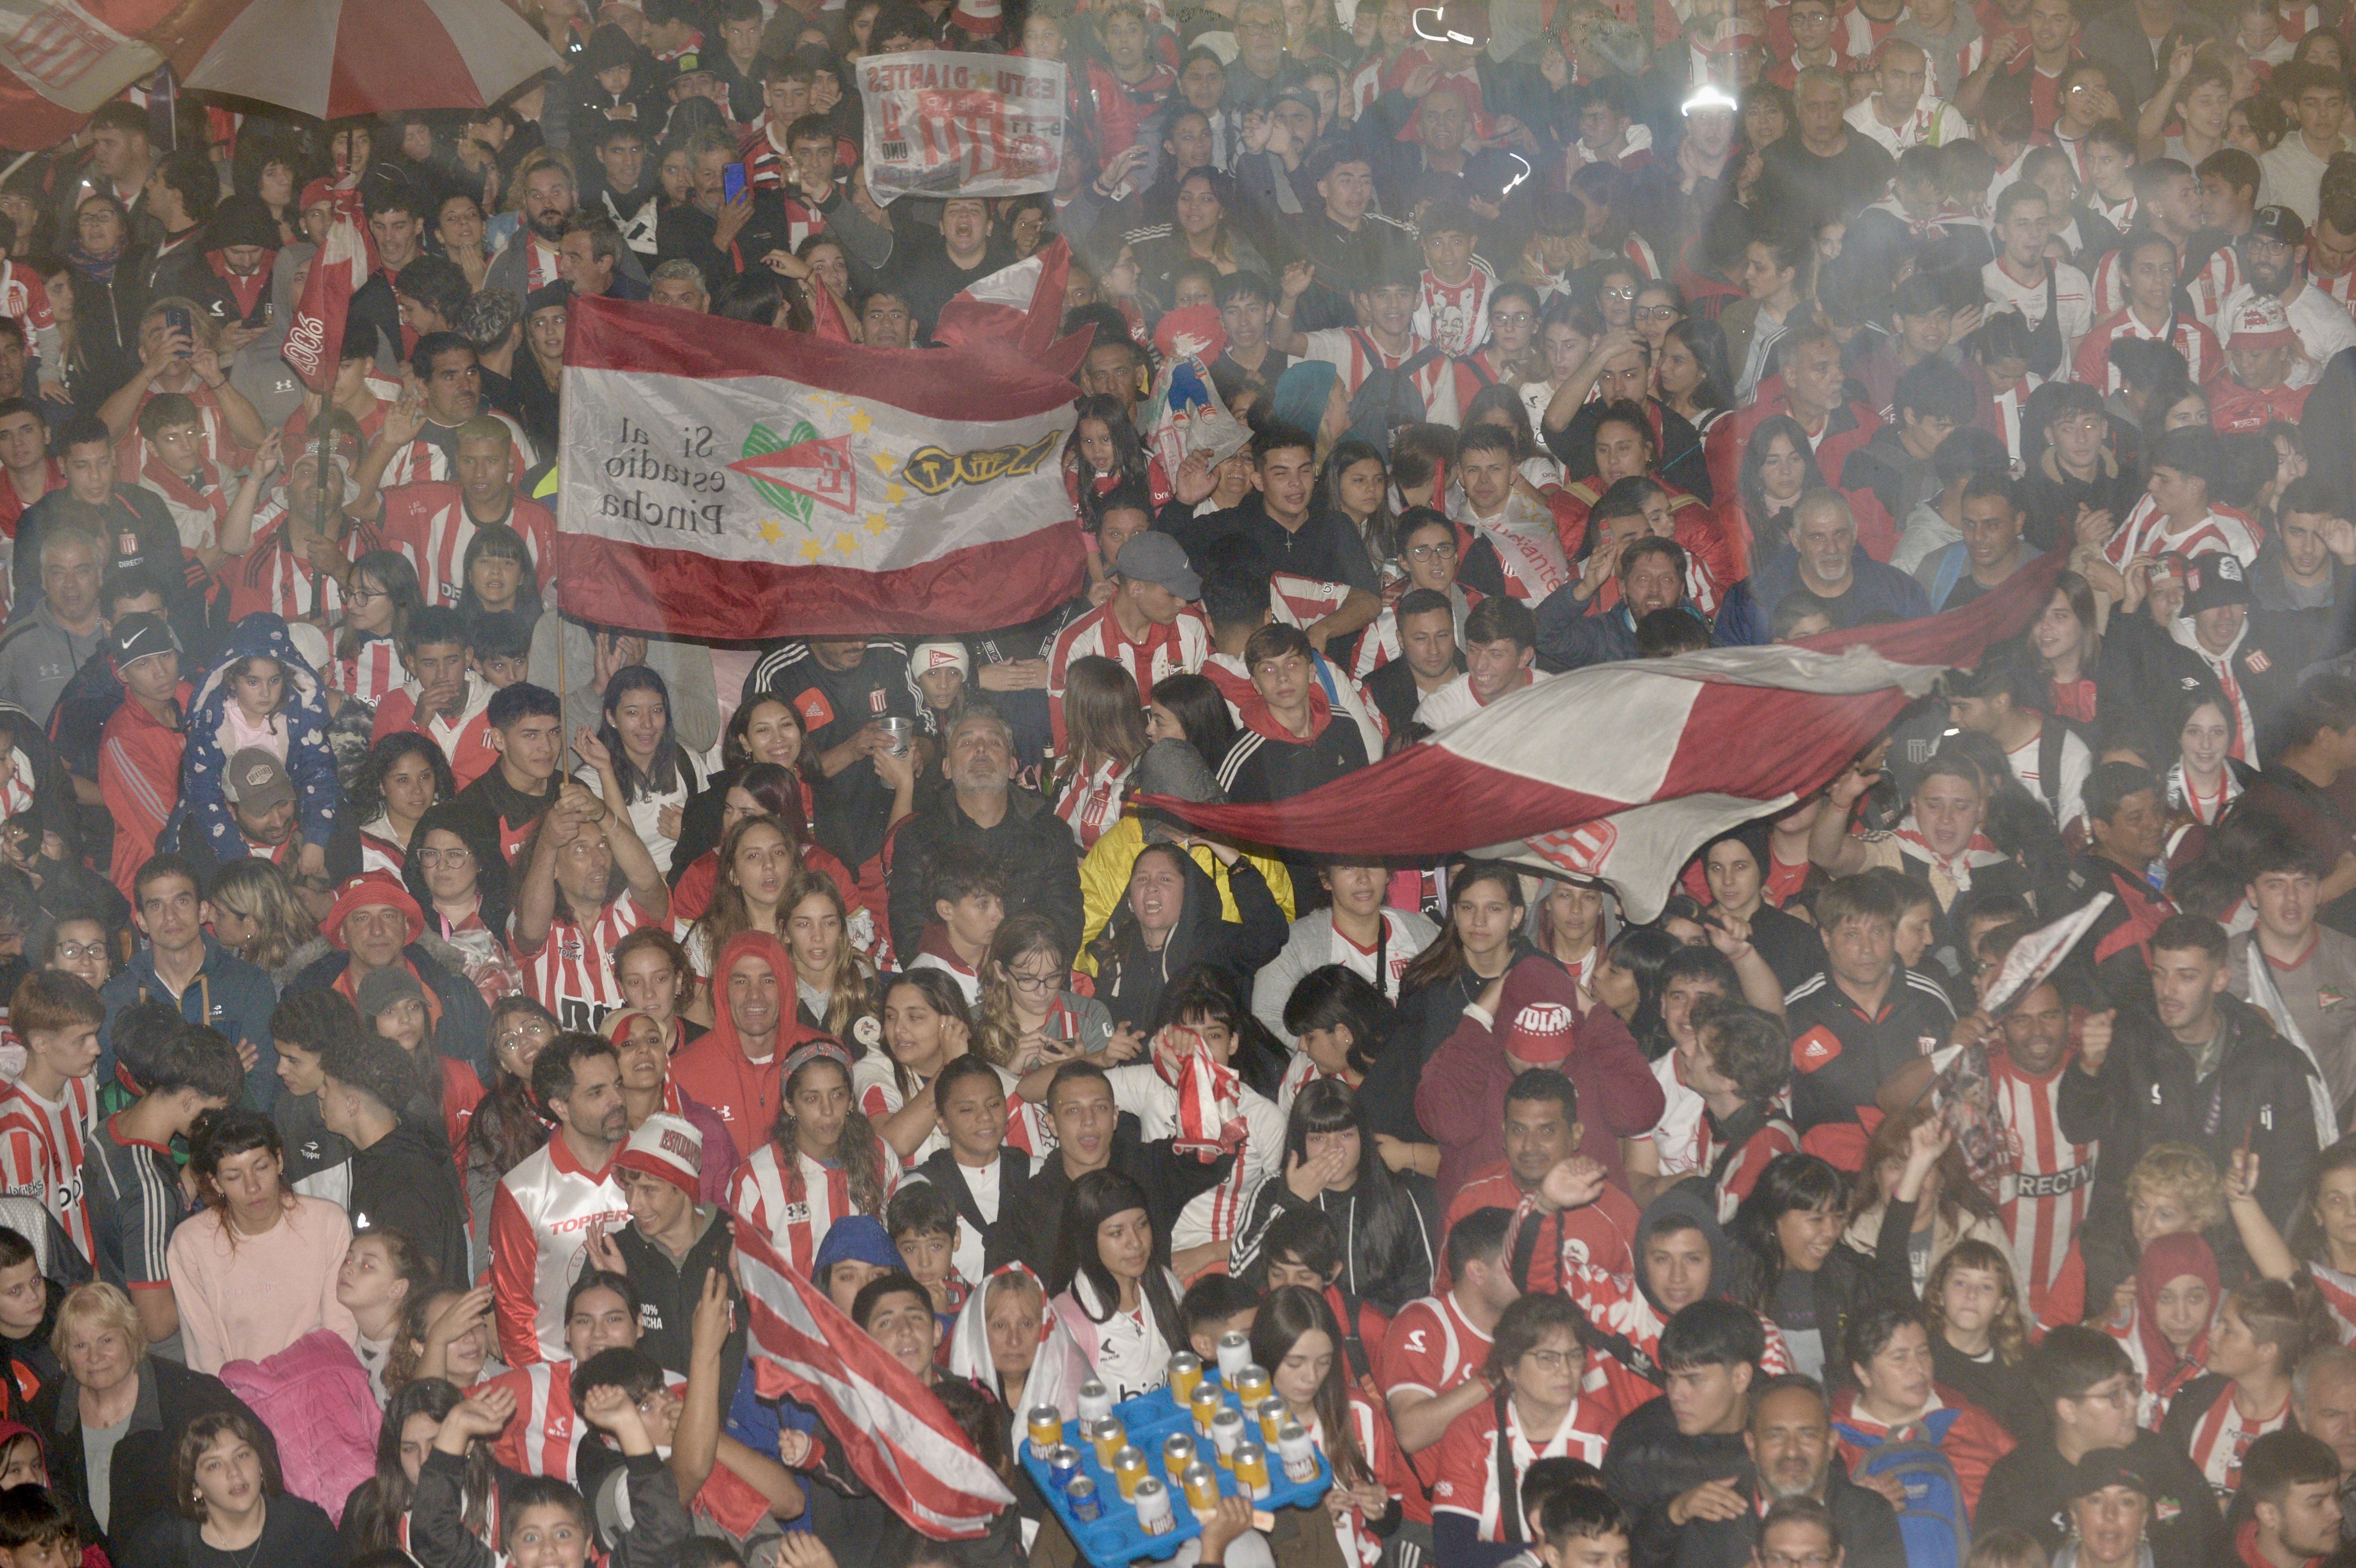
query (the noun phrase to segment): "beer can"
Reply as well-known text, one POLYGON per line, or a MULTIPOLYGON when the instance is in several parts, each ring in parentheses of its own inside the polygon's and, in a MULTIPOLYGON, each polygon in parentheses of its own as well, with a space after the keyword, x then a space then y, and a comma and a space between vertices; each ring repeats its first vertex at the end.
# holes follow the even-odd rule
POLYGON ((1099 1466, 1109 1469, 1117 1454, 1126 1443, 1126 1433, 1123 1424, 1118 1418, 1108 1416, 1089 1427, 1089 1439, 1095 1449, 1099 1466))
POLYGON ((1066 1489, 1074 1479, 1081 1476, 1083 1466, 1082 1456, 1076 1447, 1066 1445, 1057 1445, 1047 1456, 1052 1486, 1066 1489))
POLYGON ((1083 1431, 1110 1415, 1113 1403, 1110 1392, 1102 1381, 1092 1378, 1081 1383, 1076 1394, 1077 1416, 1083 1431))
POLYGON ((1296 1421, 1287 1421, 1280 1430, 1278 1438, 1278 1452, 1283 1472, 1290 1484, 1312 1483, 1318 1473, 1318 1463, 1313 1443, 1301 1424, 1296 1421))
POLYGON ((1061 1444, 1063 1428, 1060 1414, 1056 1407, 1050 1403, 1031 1406, 1026 1414, 1026 1424, 1034 1456, 1044 1461, 1050 1458, 1052 1451, 1061 1444))
POLYGON ((1175 1528, 1174 1511, 1169 1490, 1160 1479, 1149 1477, 1140 1482, 1133 1499, 1139 1529, 1147 1535, 1170 1534, 1175 1528))
POLYGON ((1203 1381, 1204 1370, 1201 1359, 1191 1351, 1182 1350, 1172 1357, 1168 1364, 1169 1385, 1173 1400, 1182 1407, 1188 1406, 1195 1389, 1203 1381))
POLYGON ((1245 1410, 1253 1410, 1272 1393, 1272 1380, 1267 1371, 1255 1364, 1246 1366, 1237 1372, 1232 1384, 1245 1410))
POLYGON ((1192 1397, 1191 1410, 1199 1437, 1208 1439, 1212 1435, 1212 1423, 1224 1405, 1224 1400, 1216 1385, 1206 1383, 1197 1387, 1192 1397))
POLYGON ((1194 1437, 1183 1433, 1173 1433, 1164 1438, 1162 1448, 1163 1469, 1169 1477, 1177 1477, 1196 1460, 1197 1447, 1194 1437))
POLYGON ((1230 1407, 1223 1407, 1212 1422, 1212 1437, 1221 1467, 1231 1467, 1236 1450, 1244 1440, 1245 1424, 1241 1413, 1230 1407))
POLYGON ((1212 1465, 1198 1460, 1186 1467, 1183 1473, 1183 1483, 1189 1506, 1199 1517, 1216 1508, 1220 1498, 1216 1470, 1212 1465))
POLYGON ((1124 1445, 1115 1455, 1110 1467, 1123 1500, 1133 1500, 1138 1485, 1148 1474, 1147 1459, 1143 1452, 1133 1445, 1124 1445))
POLYGON ((1278 1443, 1282 1427, 1289 1418, 1289 1413, 1284 1401, 1279 1396, 1270 1395, 1258 1402, 1253 1409, 1258 1428, 1258 1440, 1264 1445, 1271 1446, 1278 1443))
POLYGON ((1258 1501, 1269 1498, 1272 1488, 1266 1448, 1256 1443, 1247 1441, 1239 1445, 1235 1452, 1233 1467, 1238 1490, 1258 1501))
POLYGON ((1103 1504, 1095 1483, 1084 1475, 1075 1478, 1066 1489, 1066 1495, 1070 1510, 1075 1520, 1084 1522, 1094 1522, 1103 1516, 1103 1504))
POLYGON ((1221 1381, 1231 1384, 1236 1376, 1252 1362, 1248 1340, 1243 1332, 1231 1330, 1221 1337, 1216 1344, 1216 1357, 1221 1381))

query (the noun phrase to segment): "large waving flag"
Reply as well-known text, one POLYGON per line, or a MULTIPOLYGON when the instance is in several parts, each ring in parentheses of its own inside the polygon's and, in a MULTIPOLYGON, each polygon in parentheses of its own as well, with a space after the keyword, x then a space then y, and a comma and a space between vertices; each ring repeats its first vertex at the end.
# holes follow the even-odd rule
POLYGON ((373 240, 368 232, 357 191, 335 192, 333 214, 324 247, 313 261, 303 292, 295 306, 281 355, 310 391, 325 394, 331 386, 338 369, 351 299, 366 283, 376 264, 373 240))
POLYGON ((1038 360, 1056 344, 1065 310, 1070 256, 1068 241, 1060 235, 1028 258, 975 282, 944 304, 933 329, 934 341, 941 346, 974 349, 1010 348, 1027 359, 1038 360))
POLYGON ((940 1405, 916 1379, 841 1312, 807 1277, 792 1269, 765 1240, 741 1225, 735 1233, 738 1274, 749 1314, 748 1339, 758 1392, 766 1397, 789 1396, 815 1410, 862 1483, 902 1518, 935 1540, 977 1539, 1013 1498, 940 1405))
POLYGON ((1140 801, 1241 841, 1305 850, 1426 859, 1472 849, 1556 872, 1574 872, 1611 883, 1632 920, 1655 919, 1687 859, 1713 835, 1789 805, 1827 782, 1947 667, 1976 663, 1989 643, 2022 630, 2049 600, 2063 555, 2034 560, 1996 592, 1945 615, 1812 638, 1805 645, 1730 648, 1593 667, 1524 688, 1381 763, 1285 801, 1258 805, 1190 805, 1151 796, 1140 801))
POLYGON ((751 639, 781 635, 956 634, 1021 623, 1067 601, 1085 581, 1080 528, 1066 491, 1059 460, 1075 419, 1070 381, 1008 357, 864 347, 684 312, 594 298, 574 300, 563 371, 557 558, 566 611, 602 624, 685 637, 751 639))

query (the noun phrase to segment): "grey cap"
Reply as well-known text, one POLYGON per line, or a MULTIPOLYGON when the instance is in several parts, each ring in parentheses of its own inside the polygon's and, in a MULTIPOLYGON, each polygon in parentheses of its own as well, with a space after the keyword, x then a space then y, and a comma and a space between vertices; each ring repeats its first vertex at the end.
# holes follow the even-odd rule
POLYGON ((357 987, 358 1008, 363 1019, 372 1019, 402 1001, 413 1000, 427 1006, 424 989, 417 977, 405 965, 397 963, 370 972, 360 980, 357 987))
POLYGON ((262 748, 248 748, 234 754, 223 769, 222 794, 229 803, 257 813, 296 797, 296 789, 278 757, 262 748))
POLYGON ((1119 577, 1154 583, 1166 588, 1185 602, 1198 600, 1202 591, 1202 579, 1191 567, 1184 548, 1170 534, 1150 529, 1124 543, 1111 571, 1119 577))

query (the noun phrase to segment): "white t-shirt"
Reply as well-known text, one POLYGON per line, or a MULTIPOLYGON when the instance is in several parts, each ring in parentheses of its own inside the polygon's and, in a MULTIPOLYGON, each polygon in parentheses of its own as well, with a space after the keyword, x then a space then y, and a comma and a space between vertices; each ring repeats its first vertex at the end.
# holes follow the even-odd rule
POLYGON ((2066 833, 2072 823, 2084 821, 2083 791, 2094 763, 2089 747, 2076 734, 2064 731, 2061 748, 2059 785, 2050 801, 2040 770, 2042 735, 2007 753, 2007 762, 2015 777, 2033 798, 2055 812, 2058 826, 2066 833))
MULTIPOLYGON (((2294 388, 2312 385, 2319 379, 2323 368, 2340 350, 2356 345, 2356 319, 2346 306, 2309 283, 2285 307, 2285 315, 2307 358, 2292 363, 2286 383, 2294 388)), ((2255 297, 2255 290, 2246 283, 2227 298, 2220 318, 2219 336, 2225 338, 2240 309, 2255 297)))
MULTIPOLYGON (((2046 312, 2047 285, 2044 277, 2024 286, 2005 272, 2000 261, 1992 261, 1982 267, 1984 293, 1990 313, 2008 308, 2019 311, 2031 328, 2042 325, 2046 312)), ((2065 349, 2087 334, 2093 324, 2091 283, 2084 272, 2065 263, 2052 262, 2054 293, 2065 349)), ((2048 367, 2031 366, 2032 369, 2046 370, 2048 367)))

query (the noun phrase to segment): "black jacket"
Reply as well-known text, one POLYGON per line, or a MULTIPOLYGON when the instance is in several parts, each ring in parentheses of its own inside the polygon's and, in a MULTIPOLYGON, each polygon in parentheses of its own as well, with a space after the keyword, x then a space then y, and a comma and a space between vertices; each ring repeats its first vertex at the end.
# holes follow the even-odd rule
MULTIPOLYGON (((1850 1482, 1838 1455, 1833 1456, 1826 1478, 1825 1499, 1843 1541, 1843 1568, 1904 1568, 1907 1559, 1898 1520, 1889 1502, 1879 1493, 1850 1482)), ((1694 1520, 1674 1537, 1673 1568, 1750 1568, 1757 1542, 1759 1513, 1754 1506, 1731 1521, 1694 1520)), ((1747 1461, 1738 1487, 1745 1499, 1756 1502, 1756 1478, 1747 1461)))
MULTIPOLYGON (((262 1535, 252 1547, 257 1562, 266 1562, 277 1568, 341 1568, 348 1555, 334 1524, 320 1506, 294 1495, 283 1493, 269 1499, 262 1535)), ((186 1568, 236 1556, 202 1544, 198 1523, 172 1514, 151 1520, 121 1560, 124 1568, 186 1568)))
MULTIPOLYGON (((1188 1201, 1226 1179, 1236 1157, 1230 1153, 1206 1164, 1189 1155, 1179 1155, 1167 1141, 1145 1145, 1138 1118, 1125 1112, 1117 1117, 1109 1168, 1133 1179, 1147 1193, 1149 1216, 1158 1235, 1167 1235, 1188 1201)), ((1022 1189, 1020 1203, 1010 1211, 1001 1196, 1001 1215, 1013 1214, 1015 1255, 1039 1275, 1051 1296, 1072 1284, 1058 1258, 1070 1184, 1060 1154, 1051 1153, 1022 1189)))
POLYGON ((1150 1036, 1165 984, 1199 964, 1226 968, 1238 995, 1248 995, 1253 976, 1282 950, 1290 927, 1259 871, 1241 856, 1228 868, 1228 888, 1236 901, 1240 922, 1226 921, 1217 887, 1189 855, 1181 859, 1185 868, 1185 891, 1178 920, 1158 952, 1148 948, 1126 899, 1116 910, 1099 944, 1111 949, 1099 962, 1096 994, 1106 1005, 1116 1027, 1127 1024, 1150 1036))
MULTIPOLYGON (((669 1568, 689 1539, 692 1525, 667 1465, 652 1454, 621 1460, 632 1525, 621 1540, 609 1541, 608 1568, 669 1568)), ((465 1460, 436 1450, 428 1454, 422 1467, 411 1512, 411 1545, 416 1560, 434 1568, 491 1568, 503 1561, 466 1529, 462 1519, 465 1460)), ((521 1477, 501 1469, 498 1478, 503 1495, 521 1477)), ((589 1499, 594 1516, 604 1512, 594 1496, 589 1499)))
MULTIPOLYGON (((916 1171, 953 1200, 962 1224, 970 1226, 982 1240, 984 1274, 990 1273, 1008 1262, 1026 1259, 1024 1220, 1033 1182, 1032 1157, 1020 1150, 1002 1147, 998 1156, 999 1218, 995 1222, 984 1221, 970 1187, 958 1168, 953 1150, 943 1147, 923 1162, 916 1171)), ((1041 1216, 1050 1233, 1054 1223, 1041 1216)))
MULTIPOLYGON (((2125 1452, 2138 1471, 2155 1483, 2159 1496, 2147 1536, 2156 1564, 2198 1568, 2239 1562, 2208 1484, 2183 1451, 2151 1432, 2137 1430, 2125 1452)), ((2052 1553, 2062 1541, 2074 1469, 2049 1442, 2019 1446, 1990 1467, 1973 1523, 1976 1536, 2004 1527, 2026 1531, 2052 1553)))
POLYGON ((1000 867, 1007 880, 1006 913, 1035 912, 1051 920, 1065 953, 1076 952, 1084 925, 1076 844, 1068 827, 1037 794, 1010 788, 1006 815, 996 827, 982 828, 962 811, 951 792, 943 791, 934 810, 920 811, 899 826, 894 842, 888 910, 894 949, 907 960, 918 952, 925 928, 936 920, 930 883, 938 859, 952 845, 980 849, 1000 867))
POLYGON ((354 1231, 400 1230, 416 1243, 423 1257, 435 1265, 437 1279, 457 1281, 468 1277, 468 1237, 453 1155, 438 1120, 428 1126, 403 1116, 382 1140, 353 1156, 349 1211, 354 1231))
MULTIPOLYGON (((2165 732, 2180 694, 2217 687, 2216 677, 2205 658, 2175 640, 2145 615, 2113 616, 2095 668, 2098 710, 2104 717, 2106 741, 2136 747, 2147 761, 2162 764, 2177 755, 2176 736, 2165 732), (2134 727, 2128 716, 2140 717, 2142 725, 2134 727), (2115 714, 2126 723, 2111 722, 2115 714)), ((2230 654, 2229 666, 2250 709, 2257 731, 2249 749, 2254 756, 2271 757, 2276 743, 2273 723, 2296 688, 2298 672, 2289 658, 2265 645, 2254 624, 2246 629, 2230 654)))
POLYGON ((714 1208, 685 1256, 675 1261, 664 1248, 642 1236, 635 1224, 622 1225, 612 1233, 640 1302, 641 1349, 669 1371, 685 1377, 690 1371, 692 1321, 706 1274, 716 1270, 729 1284, 731 1300, 737 1302, 734 1325, 722 1350, 722 1389, 734 1391, 745 1360, 747 1329, 742 1298, 728 1273, 733 1245, 733 1218, 724 1208, 714 1208))
POLYGON ((142 1384, 129 1426, 112 1456, 110 1529, 101 1530, 91 1501, 76 1381, 69 1374, 58 1377, 36 1395, 26 1420, 43 1439, 54 1487, 73 1509, 81 1542, 118 1554, 124 1544, 137 1539, 151 1520, 174 1515, 171 1478, 174 1454, 191 1424, 200 1415, 238 1412, 262 1432, 271 1466, 277 1464, 273 1439, 255 1413, 219 1379, 149 1355, 136 1371, 142 1384))
POLYGON ((1431 1293, 1440 1213, 1433 1180, 1413 1171, 1391 1175, 1414 1223, 1379 1257, 1371 1252, 1367 1234, 1371 1206, 1361 1206, 1358 1190, 1322 1193, 1303 1201, 1282 1179, 1263 1181, 1253 1195, 1246 1220, 1236 1234, 1231 1271, 1242 1276, 1260 1263, 1261 1239, 1279 1215, 1313 1207, 1327 1215, 1343 1249, 1342 1271, 1335 1282, 1348 1300, 1365 1300, 1387 1314, 1395 1315, 1408 1304, 1431 1293))

